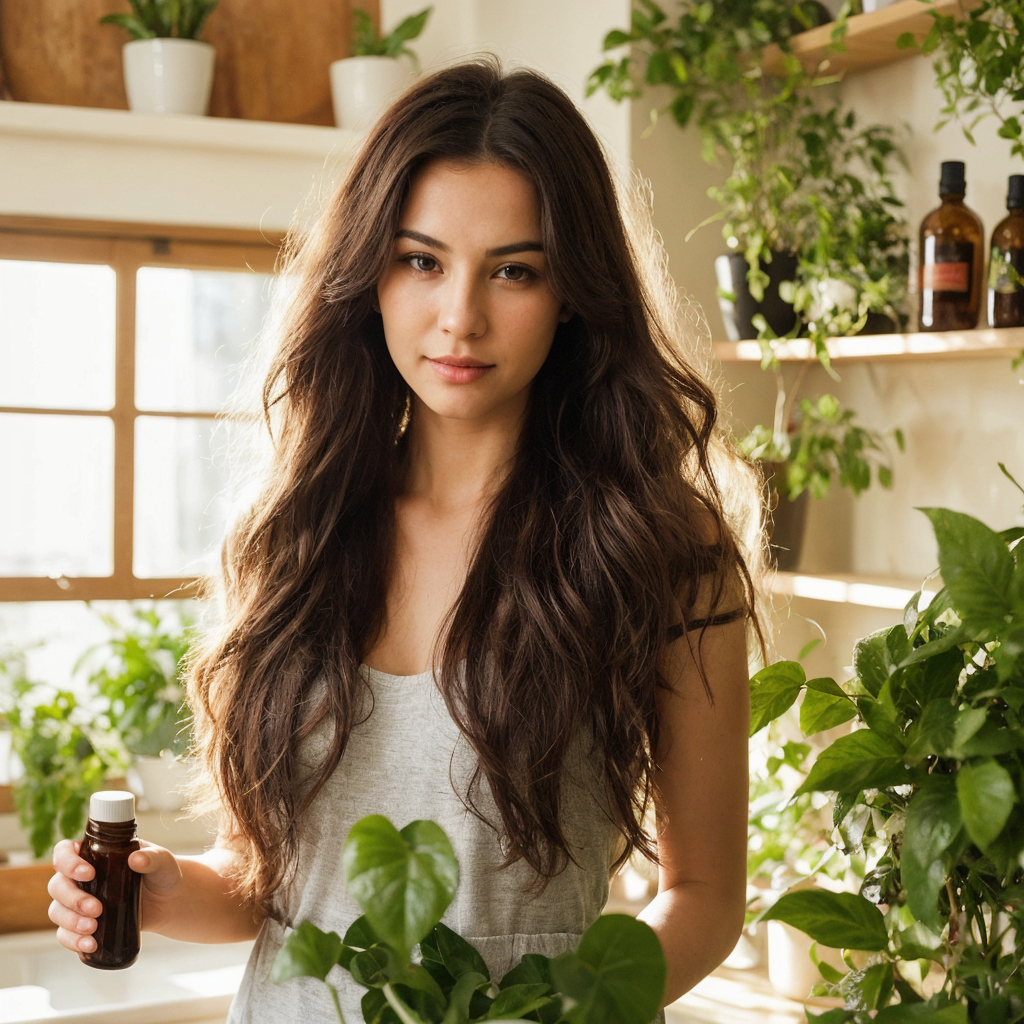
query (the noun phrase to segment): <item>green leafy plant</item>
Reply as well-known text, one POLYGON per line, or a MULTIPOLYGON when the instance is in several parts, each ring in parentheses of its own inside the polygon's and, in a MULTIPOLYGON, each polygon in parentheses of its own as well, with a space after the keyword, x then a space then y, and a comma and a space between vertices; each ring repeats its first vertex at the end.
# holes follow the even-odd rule
POLYGON ((105 640, 87 650, 76 663, 75 672, 86 672, 88 685, 111 727, 120 738, 129 754, 155 756, 168 749, 179 755, 187 751, 191 740, 190 717, 180 676, 182 663, 190 644, 191 624, 188 619, 169 615, 163 618, 155 607, 134 607, 127 626, 108 613, 99 615, 110 632, 105 640))
POLYGON ((217 6, 219 0, 129 0, 133 13, 112 13, 99 18, 100 23, 114 24, 128 31, 133 39, 171 38, 198 39, 209 17, 217 6))
POLYGON ((870 486, 873 474, 882 486, 891 487, 892 477, 890 440, 901 452, 905 447, 901 430, 895 429, 887 436, 859 425, 852 410, 843 408, 834 396, 825 393, 816 402, 805 398, 794 409, 783 401, 779 420, 787 427, 758 425, 739 442, 740 451, 751 461, 773 463, 779 476, 772 483, 791 502, 807 490, 814 498, 824 497, 831 488, 833 480, 859 494, 870 486))
POLYGON ((20 822, 27 831, 32 852, 38 859, 46 854, 58 836, 69 838, 80 834, 84 825, 90 794, 102 788, 109 773, 122 766, 115 750, 109 749, 91 726, 92 716, 72 692, 55 688, 28 678, 23 651, 8 651, 0 656, 0 716, 12 734, 12 749, 22 766, 22 775, 14 783, 14 794, 20 822))
POLYGON ((329 987, 339 1020, 344 1021, 336 989, 325 979, 338 964, 366 991, 361 1006, 365 1022, 411 1024, 466 1024, 477 1021, 539 1021, 545 1024, 645 1024, 655 1017, 665 986, 665 960, 657 937, 647 925, 627 915, 605 915, 585 932, 577 949, 552 959, 530 953, 497 984, 491 981, 486 963, 473 946, 440 922, 459 885, 459 866, 447 836, 434 821, 414 821, 399 831, 384 816, 372 815, 354 824, 341 855, 348 889, 363 911, 342 937, 305 921, 290 932, 273 965, 271 979, 280 985, 296 977, 315 977, 329 987), (421 962, 410 960, 417 945, 421 962))
MULTIPOLYGON (((754 893, 748 902, 747 921, 751 923, 771 900, 771 894, 781 892, 803 878, 824 874, 831 878, 843 877, 847 866, 830 842, 831 816, 827 798, 822 794, 806 791, 797 796, 793 795, 806 778, 812 758, 812 745, 792 738, 799 730, 794 711, 790 710, 769 723, 751 750, 748 831, 747 877, 754 893)), ((799 662, 821 641, 813 639, 799 654, 799 662)))
MULTIPOLYGON (((708 191, 720 209, 704 224, 719 220, 727 247, 744 255, 751 295, 760 302, 770 279, 765 268, 782 252, 797 256, 795 278, 784 286, 782 298, 793 305, 796 323, 786 337, 809 337, 816 357, 829 370, 826 340, 886 324, 891 331, 904 328, 909 255, 907 225, 894 187, 893 170, 904 160, 891 127, 858 125, 853 113, 826 99, 821 87, 834 80, 806 67, 789 51, 792 36, 828 18, 819 5, 790 0, 735 0, 727 4, 698 0, 680 0, 675 18, 654 0, 636 0, 629 30, 612 30, 603 41, 606 52, 629 46, 626 56, 609 58, 590 75, 588 93, 603 89, 615 100, 634 98, 657 86, 672 97, 654 117, 667 112, 680 127, 696 126, 705 160, 725 166, 726 180, 708 191), (771 46, 780 50, 777 73, 765 73, 765 57, 771 46)), ((813 481, 812 493, 822 497, 834 476, 859 493, 864 463, 852 453, 885 452, 883 436, 854 424, 852 417, 829 420, 812 412, 830 396, 798 406, 796 388, 788 392, 775 355, 779 339, 761 316, 753 320, 765 352, 763 367, 774 371, 780 396, 772 428, 757 426, 742 446, 753 458, 782 463, 800 453, 785 491, 793 498, 813 481), (839 452, 851 452, 847 472, 834 472, 837 436, 839 452), (830 455, 808 465, 815 448, 830 455), (790 426, 800 428, 799 437, 789 438, 790 426), (820 428, 820 440, 811 441, 813 429, 820 428)), ((850 4, 844 4, 833 26, 831 48, 843 48, 850 4)))
POLYGON ((809 735, 852 721, 853 728, 820 751, 794 796, 815 792, 832 793, 835 848, 842 855, 862 857, 858 892, 798 891, 783 895, 762 917, 786 921, 822 944, 846 949, 847 973, 824 966, 818 993, 843 996, 846 1006, 809 1018, 828 1024, 903 1024, 1012 1024, 1024 1019, 1024 718, 1024 526, 996 532, 969 515, 939 508, 922 509, 935 531, 943 586, 926 606, 919 591, 906 606, 902 622, 862 639, 854 650, 854 678, 843 686, 831 679, 807 680, 798 662, 782 662, 762 670, 751 680, 752 734, 785 712, 800 698, 800 727, 809 735))
MULTIPOLYGON (((923 54, 935 54, 934 65, 937 83, 945 99, 940 126, 955 116, 960 121, 966 138, 974 144, 973 129, 983 119, 994 115, 999 121, 998 135, 1010 141, 1012 155, 1024 158, 1024 6, 1020 0, 983 0, 962 16, 931 11, 934 21, 921 46, 923 54)), ((910 32, 898 37, 897 46, 912 49, 919 44, 910 32)))
MULTIPOLYGON (((588 82, 588 95, 603 88, 615 101, 640 97, 646 88, 665 87, 673 96, 660 113, 669 113, 681 128, 694 123, 700 133, 703 157, 710 162, 725 161, 730 174, 725 183, 712 191, 725 225, 723 233, 730 248, 743 250, 752 269, 776 251, 797 251, 800 241, 796 228, 800 189, 804 173, 800 120, 814 105, 809 94, 816 81, 787 50, 791 36, 829 18, 820 5, 791 0, 742 0, 725 4, 699 0, 682 0, 675 19, 655 0, 636 0, 629 29, 609 31, 603 45, 606 52, 629 46, 628 55, 609 59, 593 71, 588 82), (784 48, 783 73, 776 78, 762 73, 764 53, 771 45, 784 48)), ((752 286, 759 285, 756 271, 752 286)))
POLYGON ((422 33, 433 7, 429 7, 406 18, 386 35, 379 35, 369 14, 360 8, 353 9, 354 29, 350 47, 352 56, 377 56, 398 57, 404 55, 410 57, 414 66, 418 66, 416 54, 406 45, 422 33))

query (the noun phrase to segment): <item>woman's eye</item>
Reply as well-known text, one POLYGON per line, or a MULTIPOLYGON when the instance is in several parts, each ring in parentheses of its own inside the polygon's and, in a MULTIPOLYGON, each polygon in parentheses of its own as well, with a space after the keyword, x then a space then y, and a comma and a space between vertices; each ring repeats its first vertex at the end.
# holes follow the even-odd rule
POLYGON ((534 276, 534 272, 529 268, 522 265, 513 264, 504 266, 499 269, 498 274, 503 276, 503 279, 513 282, 518 282, 525 281, 534 276))
POLYGON ((424 273, 429 273, 435 271, 438 265, 436 260, 432 257, 421 254, 411 254, 402 258, 415 270, 424 273))

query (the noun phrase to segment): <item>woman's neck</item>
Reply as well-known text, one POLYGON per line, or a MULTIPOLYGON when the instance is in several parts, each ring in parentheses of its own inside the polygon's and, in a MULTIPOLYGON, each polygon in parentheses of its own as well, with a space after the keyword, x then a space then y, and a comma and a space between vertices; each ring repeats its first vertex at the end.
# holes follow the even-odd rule
POLYGON ((483 425, 440 419, 429 415, 416 417, 415 413, 408 429, 405 478, 402 490, 404 497, 427 502, 440 511, 479 508, 490 501, 502 483, 514 456, 518 441, 518 430, 513 431, 506 425, 483 425))

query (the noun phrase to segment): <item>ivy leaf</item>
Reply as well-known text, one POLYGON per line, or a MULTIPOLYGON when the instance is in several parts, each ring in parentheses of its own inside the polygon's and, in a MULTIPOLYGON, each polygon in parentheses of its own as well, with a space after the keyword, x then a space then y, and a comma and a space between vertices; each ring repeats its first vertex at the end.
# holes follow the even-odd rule
POLYGON ((942 922, 938 907, 938 893, 945 882, 948 873, 942 856, 955 840, 963 825, 953 775, 931 775, 913 796, 907 809, 901 861, 901 877, 910 909, 918 920, 935 931, 940 931, 942 922))
POLYGON ((928 756, 947 756, 955 741, 956 731, 957 708, 945 697, 927 701, 923 707, 919 717, 912 725, 908 733, 909 744, 906 755, 909 763, 917 763, 928 756))
POLYGON ((527 984, 542 984, 553 985, 549 959, 539 954, 525 954, 518 965, 510 970, 502 979, 499 988, 503 989, 512 985, 527 984))
POLYGON ((752 736, 788 710, 794 704, 806 679, 805 672, 799 663, 791 661, 781 661, 761 669, 750 679, 751 716, 750 735, 752 736))
POLYGON ((894 967, 892 963, 883 962, 872 965, 862 972, 856 984, 856 989, 865 1007, 870 1010, 877 1010, 887 1002, 892 992, 894 979, 894 967))
POLYGON ((495 998, 484 1019, 489 1020, 507 1020, 519 1018, 549 1004, 552 1000, 548 995, 551 987, 545 984, 519 984, 502 989, 495 998))
POLYGON ((647 1024, 656 1016, 665 988, 666 962, 660 943, 652 928, 628 915, 612 914, 600 917, 584 934, 576 951, 567 953, 551 961, 551 971, 556 987, 576 1003, 564 1016, 565 1024, 647 1024))
POLYGON ((289 934, 275 957, 270 976, 273 983, 280 984, 297 977, 313 977, 323 981, 337 962, 342 949, 342 940, 336 932, 324 932, 309 921, 303 921, 289 934))
POLYGON ((443 923, 439 923, 432 932, 433 944, 441 963, 455 979, 466 973, 472 972, 482 975, 485 979, 490 980, 489 969, 479 952, 467 941, 443 923))
POLYGON ((1014 559, 1000 535, 971 516, 946 509, 922 508, 932 523, 939 550, 939 565, 943 580, 951 596, 954 607, 962 621, 979 629, 1003 626, 1015 610, 1011 599, 1014 570, 1014 559))
POLYGON ((458 882, 458 864, 447 836, 435 822, 415 820, 399 832, 383 815, 371 815, 360 820, 352 828, 344 845, 342 859, 349 893, 359 904, 373 929, 394 949, 400 960, 407 962, 412 948, 436 926, 453 898, 458 882))
POLYGON ((1012 777, 997 761, 986 759, 976 763, 964 765, 957 776, 956 786, 960 810, 969 836, 978 847, 984 850, 998 837, 1010 815, 1016 802, 1016 793, 1012 777))
POLYGON ((902 756, 883 738, 869 729, 861 729, 838 739, 818 755, 806 779, 796 792, 831 791, 845 793, 855 793, 867 788, 883 788, 907 782, 909 777, 902 756))
POLYGON ((864 697, 858 700, 857 705, 862 717, 870 729, 882 737, 896 750, 903 750, 906 746, 906 742, 900 730, 898 722, 899 716, 892 697, 892 677, 889 677, 882 685, 876 698, 864 697))
POLYGON ((888 937, 884 917, 876 906, 860 895, 845 892, 837 893, 824 890, 801 890, 782 895, 758 920, 780 920, 808 934, 813 940, 829 947, 873 951, 887 949, 888 937))
POLYGON ((854 670, 858 679, 869 694, 876 698, 884 682, 889 678, 894 667, 890 661, 886 640, 888 628, 871 634, 857 642, 854 649, 854 670))
POLYGON ((839 685, 829 678, 819 678, 808 681, 800 710, 800 725, 802 733, 807 736, 836 727, 854 718, 857 713, 856 705, 839 685))
POLYGON ((488 979, 474 972, 462 974, 455 983, 448 997, 448 1006, 441 1024, 467 1024, 469 1017, 469 1009, 473 996, 480 987, 488 985, 488 979))

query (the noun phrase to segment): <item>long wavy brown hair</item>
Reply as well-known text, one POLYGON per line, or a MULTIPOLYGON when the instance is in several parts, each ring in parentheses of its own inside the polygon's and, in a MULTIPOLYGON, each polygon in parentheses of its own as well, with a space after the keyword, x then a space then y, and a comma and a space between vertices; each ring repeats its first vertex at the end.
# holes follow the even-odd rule
POLYGON ((537 187, 551 286, 571 311, 533 385, 528 416, 513 464, 490 508, 464 584, 436 646, 436 676, 449 711, 477 755, 479 768, 465 800, 487 785, 496 805, 509 861, 525 858, 542 880, 561 870, 571 853, 561 826, 560 803, 567 752, 584 734, 605 771, 607 807, 626 849, 656 859, 656 843, 645 827, 658 739, 659 658, 683 630, 699 655, 700 618, 737 610, 756 623, 751 577, 723 504, 719 480, 731 457, 717 437, 715 393, 682 355, 640 272, 601 147, 572 102, 542 75, 479 58, 432 74, 395 102, 370 133, 345 180, 314 226, 293 248, 284 271, 292 296, 275 337, 276 350, 262 390, 263 415, 274 449, 259 497, 237 519, 224 548, 221 622, 196 649, 189 676, 206 797, 222 806, 225 833, 245 855, 237 886, 243 896, 273 912, 271 896, 295 866, 303 813, 340 761, 364 703, 360 661, 385 628, 387 583, 394 549, 394 506, 402 475, 410 392, 389 358, 374 292, 390 257, 402 207, 416 170, 433 158, 495 162, 521 172, 537 187), (298 765, 297 745, 324 722, 333 725, 333 745, 311 777, 298 765))

